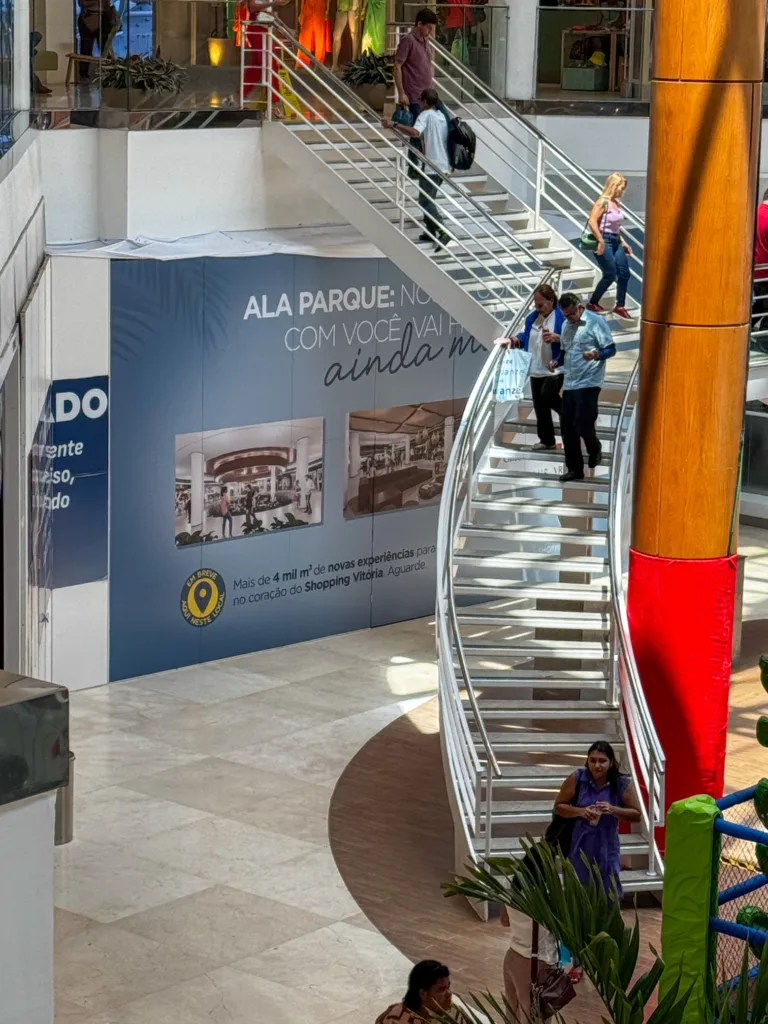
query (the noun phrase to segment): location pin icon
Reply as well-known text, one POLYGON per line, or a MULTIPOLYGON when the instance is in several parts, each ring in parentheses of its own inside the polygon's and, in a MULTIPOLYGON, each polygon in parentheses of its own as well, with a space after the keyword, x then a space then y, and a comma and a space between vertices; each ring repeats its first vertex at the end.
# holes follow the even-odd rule
POLYGON ((200 580, 195 586, 191 595, 194 601, 196 608, 196 614, 202 618, 208 615, 212 611, 215 604, 218 592, 211 582, 207 580, 200 580))

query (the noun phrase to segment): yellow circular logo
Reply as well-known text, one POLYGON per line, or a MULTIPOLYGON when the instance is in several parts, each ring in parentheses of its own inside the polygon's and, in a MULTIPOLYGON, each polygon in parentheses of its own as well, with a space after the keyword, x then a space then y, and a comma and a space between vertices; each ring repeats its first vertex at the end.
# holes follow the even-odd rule
POLYGON ((226 598, 226 590, 223 578, 215 570, 205 568, 195 571, 185 582, 181 594, 181 607, 182 615, 188 623, 196 627, 206 626, 219 616, 223 610, 226 598))

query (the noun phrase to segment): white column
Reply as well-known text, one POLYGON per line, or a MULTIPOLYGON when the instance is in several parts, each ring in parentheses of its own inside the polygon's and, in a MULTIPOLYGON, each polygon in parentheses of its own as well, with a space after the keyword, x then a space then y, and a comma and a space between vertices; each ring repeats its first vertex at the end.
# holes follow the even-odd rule
MULTIPOLYGON (((509 16, 507 21, 505 97, 511 99, 532 99, 535 95, 535 74, 537 55, 537 42, 538 0, 509 0, 509 16)), ((503 12, 499 11, 494 25, 501 20, 503 12)), ((502 25, 499 24, 498 38, 502 36, 502 25)), ((497 63, 492 60, 492 67, 497 63)))
POLYGON ((4 922, 19 922, 18 927, 3 928, 0 934, 0 990, 2 994, 2 1019, 5 1024, 52 1024, 54 1013, 53 988, 53 923, 54 793, 47 793, 0 807, 0 862, 4 866, 0 878, 0 913, 4 922))
POLYGON ((45 0, 45 21, 43 26, 38 26, 38 30, 43 33, 43 39, 39 46, 40 50, 52 50, 58 52, 59 62, 58 71, 47 73, 46 81, 49 86, 55 84, 63 84, 68 63, 66 54, 75 50, 75 40, 73 34, 73 5, 56 0, 45 0))
POLYGON ((445 418, 444 427, 444 458, 447 460, 453 442, 454 428, 454 416, 449 416, 445 418))
POLYGON ((270 468, 270 496, 273 501, 276 495, 276 487, 277 467, 273 465, 270 468))
POLYGON ((204 455, 200 452, 194 452, 191 456, 191 513, 190 532, 203 528, 204 520, 204 455))
POLYGON ((409 465, 410 461, 410 435, 406 434, 405 437, 405 444, 404 463, 409 465))
POLYGON ((31 58, 30 35, 30 0, 15 0, 13 7, 13 30, 14 36, 13 51, 13 101, 15 111, 30 109, 31 87, 31 75, 30 68, 31 58))
POLYGON ((350 478, 354 478, 359 477, 361 456, 360 455, 360 433, 355 430, 350 430, 349 474, 350 478))
POLYGON ((308 449, 309 441, 308 437, 302 437, 297 441, 296 450, 296 476, 303 491, 305 481, 305 477, 308 472, 308 449))

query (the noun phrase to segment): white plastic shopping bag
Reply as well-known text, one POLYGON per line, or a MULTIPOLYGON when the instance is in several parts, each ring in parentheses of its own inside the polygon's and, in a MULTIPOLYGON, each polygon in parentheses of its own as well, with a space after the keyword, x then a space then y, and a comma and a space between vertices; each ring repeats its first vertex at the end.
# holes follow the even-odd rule
POLYGON ((530 353, 518 348, 510 348, 505 352, 496 387, 495 400, 499 403, 519 402, 523 397, 523 391, 530 372, 531 357, 530 353))

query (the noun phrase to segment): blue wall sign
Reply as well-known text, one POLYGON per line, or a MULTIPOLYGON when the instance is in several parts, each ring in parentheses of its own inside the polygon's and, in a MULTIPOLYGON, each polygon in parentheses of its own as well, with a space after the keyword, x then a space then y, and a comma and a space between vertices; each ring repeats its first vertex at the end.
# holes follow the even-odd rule
POLYGON ((52 587, 61 588, 106 578, 108 561, 108 516, 109 388, 107 375, 85 378, 53 381, 51 403, 52 426, 46 453, 49 457, 50 488, 48 492, 52 517, 52 587))

